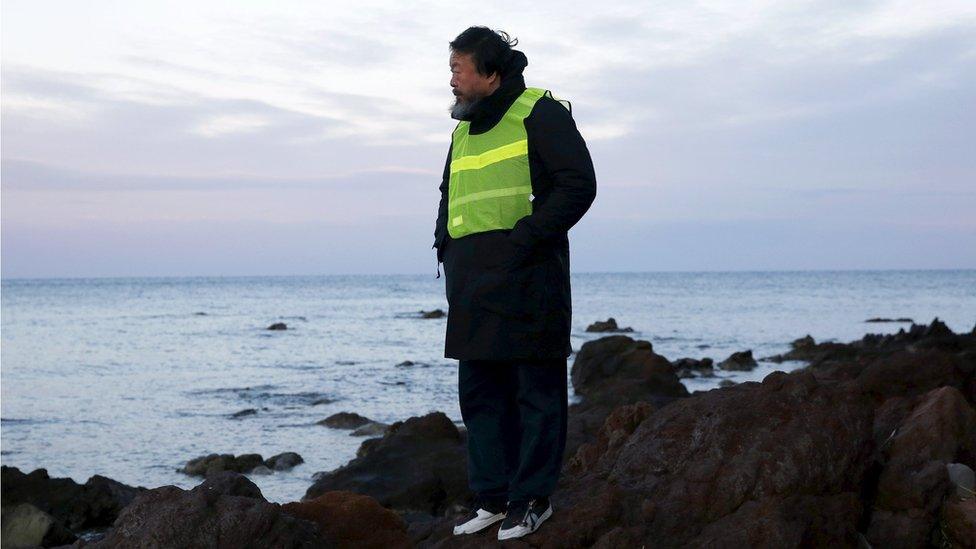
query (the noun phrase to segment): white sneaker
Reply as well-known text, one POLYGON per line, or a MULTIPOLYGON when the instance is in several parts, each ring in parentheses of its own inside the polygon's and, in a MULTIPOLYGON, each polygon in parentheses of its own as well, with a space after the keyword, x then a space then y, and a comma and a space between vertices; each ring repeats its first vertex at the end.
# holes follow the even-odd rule
POLYGON ((535 532, 543 522, 552 515, 553 509, 548 497, 524 502, 511 502, 507 511, 507 515, 498 532, 498 539, 503 540, 521 537, 535 532))
POLYGON ((486 502, 480 502, 476 501, 474 510, 458 521, 454 527, 453 534, 458 535, 476 533, 499 521, 503 520, 506 516, 506 511, 504 507, 496 507, 486 502))

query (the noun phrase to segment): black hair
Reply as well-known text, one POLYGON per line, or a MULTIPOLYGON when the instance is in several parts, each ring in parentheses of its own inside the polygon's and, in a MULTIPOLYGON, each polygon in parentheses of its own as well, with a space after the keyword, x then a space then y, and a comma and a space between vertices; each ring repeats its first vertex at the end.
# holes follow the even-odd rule
POLYGON ((459 53, 470 54, 479 74, 487 77, 496 72, 501 75, 503 69, 508 62, 512 55, 512 47, 518 44, 518 39, 511 39, 505 31, 496 31, 483 26, 472 26, 465 30, 449 43, 450 50, 459 53))

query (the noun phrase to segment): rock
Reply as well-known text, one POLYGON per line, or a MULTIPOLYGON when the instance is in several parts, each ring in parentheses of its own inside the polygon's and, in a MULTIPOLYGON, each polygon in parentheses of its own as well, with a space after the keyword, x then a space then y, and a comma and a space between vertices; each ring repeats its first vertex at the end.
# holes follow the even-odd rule
POLYGON ((347 412, 338 412, 316 423, 338 429, 354 429, 370 423, 370 419, 355 413, 347 412))
POLYGON ((689 358, 683 358, 673 361, 673 367, 676 374, 679 378, 704 377, 712 377, 714 374, 712 358, 704 358, 700 360, 689 358))
POLYGON ((264 460, 260 454, 244 454, 237 456, 230 454, 220 454, 212 453, 205 456, 198 457, 188 461, 182 470, 186 474, 194 476, 209 476, 220 471, 231 471, 241 473, 247 473, 259 465, 263 465, 264 460))
POLYGON ((360 449, 368 445, 370 449, 344 466, 320 476, 307 491, 302 501, 307 501, 333 490, 346 490, 372 497, 385 507, 403 512, 416 511, 439 516, 450 507, 470 497, 467 482, 465 441, 452 421, 443 412, 433 412, 424 416, 411 418, 391 424, 384 437, 365 441, 360 449))
POLYGON ((955 489, 956 495, 961 498, 972 497, 976 492, 976 474, 968 465, 961 463, 950 463, 946 465, 950 483, 955 489))
POLYGON ((795 351, 800 351, 812 349, 817 345, 813 337, 808 334, 801 338, 794 340, 791 344, 791 348, 795 351))
POLYGON ((293 502, 282 505, 282 511, 296 517, 317 523, 324 536, 332 540, 340 547, 406 548, 411 546, 407 533, 407 525, 398 514, 381 506, 375 499, 347 491, 328 491, 317 497, 301 502, 293 502))
POLYGON ((415 363, 411 361, 407 360, 395 365, 398 367, 406 367, 413 366, 415 363))
POLYGON ((567 443, 564 461, 568 461, 582 443, 593 440, 614 407, 622 405, 645 402, 657 407, 688 395, 687 390, 675 374, 672 366, 666 358, 655 353, 650 342, 621 335, 603 337, 583 344, 571 369, 571 378, 575 393, 582 398, 581 402, 570 406, 567 430, 567 443))
POLYGON ((267 327, 267 330, 285 330, 287 329, 287 325, 285 323, 281 322, 277 322, 267 327))
POLYGON ((954 498, 947 502, 942 511, 943 520, 945 527, 940 530, 945 537, 944 543, 940 543, 939 547, 968 548, 976 547, 976 498, 971 497, 966 499, 954 498))
POLYGON ((941 387, 925 394, 894 434, 883 442, 882 449, 884 460, 866 536, 871 544, 877 546, 924 546, 938 521, 938 513, 943 501, 950 491, 949 475, 945 464, 976 456, 976 413, 958 390, 952 387, 941 387))
POLYGON ((263 464, 253 467, 247 474, 256 475, 270 475, 274 473, 270 468, 263 464))
POLYGON ((291 469, 295 466, 304 462, 304 459, 298 453, 292 452, 284 452, 271 457, 264 461, 264 465, 271 470, 279 471, 291 469))
POLYGON ((189 491, 171 485, 163 486, 141 494, 121 512, 113 528, 103 540, 84 546, 96 549, 114 547, 336 547, 335 541, 320 533, 316 523, 288 514, 280 505, 267 502, 255 484, 239 473, 220 470, 189 491))
POLYGON ((734 381, 729 379, 724 379, 719 382, 718 387, 723 388, 731 387, 737 385, 737 382, 734 381))
POLYGON ((365 424, 351 432, 349 436, 382 436, 388 429, 389 425, 384 423, 374 421, 370 421, 369 423, 365 424))
POLYGON ((631 327, 623 328, 618 328, 616 321, 612 316, 606 321, 597 321, 587 327, 585 331, 588 332, 632 332, 634 331, 631 327))
POLYGON ((874 317, 866 320, 863 322, 870 323, 883 323, 902 322, 913 323, 913 320, 909 318, 890 318, 874 317))
POLYGON ((752 354, 752 350, 747 350, 745 351, 732 353, 727 359, 718 364, 720 369, 732 371, 748 371, 753 369, 758 365, 752 354))
MULTIPOLYGON (((112 524, 121 510, 146 488, 129 486, 100 475, 92 475, 84 485, 79 485, 69 478, 50 478, 46 469, 40 468, 26 475, 15 467, 4 466, 0 467, 0 496, 3 508, 14 508, 21 503, 28 503, 38 510, 51 516, 57 524, 52 527, 53 536, 58 537, 62 529, 75 532, 106 527, 112 524)), ((33 523, 39 516, 24 508, 19 516, 34 517, 29 520, 33 523)))
POLYGON ((443 318, 447 315, 445 312, 439 309, 436 309, 431 311, 425 311, 421 310, 420 312, 421 318, 426 319, 432 319, 443 318))
POLYGON ((4 506, 1 513, 2 532, 0 536, 4 548, 23 548, 40 546, 47 547, 56 545, 69 544, 75 541, 76 536, 66 529, 62 524, 49 514, 28 503, 22 503, 16 505, 4 506))
POLYGON ((249 409, 244 409, 234 413, 230 416, 233 418, 238 418, 257 414, 257 410, 253 408, 247 408, 249 409))

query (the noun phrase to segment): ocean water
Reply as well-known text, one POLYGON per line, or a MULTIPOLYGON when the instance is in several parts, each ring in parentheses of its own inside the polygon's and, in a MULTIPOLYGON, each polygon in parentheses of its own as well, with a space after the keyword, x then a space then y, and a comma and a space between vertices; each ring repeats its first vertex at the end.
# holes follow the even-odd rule
MULTIPOLYGON (((298 501, 312 482, 312 473, 337 468, 352 459, 363 438, 315 423, 338 411, 351 411, 388 423, 439 409, 459 423, 456 361, 443 358, 445 319, 416 319, 418 310, 447 309, 442 280, 429 275, 361 276, 64 279, 2 280, 2 346, 0 352, 0 462, 29 471, 43 466, 53 476, 84 482, 96 473, 133 485, 193 487, 202 480, 178 472, 187 460, 210 453, 259 453, 266 457, 285 451, 299 452, 306 462, 289 471, 250 476, 270 501, 298 501), (230 415, 249 407, 258 413, 235 419, 230 415), (287 331, 265 330, 273 322, 286 322, 287 331)), ((853 340, 868 332, 887 333, 907 324, 865 324, 867 317, 910 317, 925 324, 937 316, 956 331, 971 330, 976 320, 976 270, 942 271, 666 273, 574 273, 572 279, 574 311, 573 348, 602 335, 584 332, 588 323, 613 317, 669 359, 685 357, 723 359, 733 352, 749 349, 759 358, 786 351, 791 340, 809 334, 818 339, 853 340)), ((802 365, 761 363, 756 371, 685 381, 690 390, 709 390, 726 377, 737 381, 761 379, 770 372, 802 365)))

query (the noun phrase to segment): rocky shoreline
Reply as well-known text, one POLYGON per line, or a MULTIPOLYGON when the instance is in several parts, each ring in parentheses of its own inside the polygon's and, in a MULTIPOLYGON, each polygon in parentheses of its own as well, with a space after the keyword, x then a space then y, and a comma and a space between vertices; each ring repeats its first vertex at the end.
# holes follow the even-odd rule
MULTIPOLYGON (((864 547, 976 547, 976 502, 972 491, 976 458, 976 331, 958 335, 937 320, 889 335, 870 334, 850 343, 818 343, 808 336, 794 341, 790 353, 761 360, 802 360, 809 366, 790 373, 775 372, 760 381, 689 394, 678 378, 710 371, 713 364, 669 359, 655 353, 650 342, 612 334, 581 346, 570 374, 580 402, 571 406, 564 474, 552 499, 556 513, 537 533, 506 545, 540 547, 815 546, 864 547)), ((2 467, 3 547, 495 547, 494 529, 464 537, 452 536, 452 523, 471 500, 466 481, 465 432, 439 411, 375 430, 383 436, 364 440, 354 460, 333 471, 317 473, 302 500, 281 505, 265 500, 257 486, 233 467, 201 467, 204 480, 192 489, 131 487, 97 475, 80 485, 69 479, 51 479, 43 468, 26 474, 13 467, 2 467)), ((751 352, 719 367, 753 363, 751 352)))

